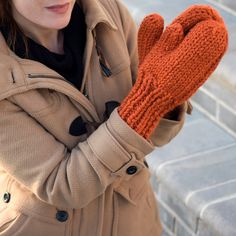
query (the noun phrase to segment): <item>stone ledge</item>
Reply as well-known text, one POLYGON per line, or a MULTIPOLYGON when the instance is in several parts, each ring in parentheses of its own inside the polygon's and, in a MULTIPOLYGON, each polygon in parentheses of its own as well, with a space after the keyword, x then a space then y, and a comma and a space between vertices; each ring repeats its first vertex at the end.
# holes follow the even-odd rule
POLYGON ((218 2, 223 5, 236 12, 236 2, 231 0, 213 0, 217 2, 218 2))
POLYGON ((230 236, 236 235, 236 225, 235 227, 236 215, 236 139, 211 122, 203 115, 195 110, 192 116, 188 117, 185 126, 179 135, 169 144, 162 148, 157 148, 148 158, 148 162, 152 172, 152 184, 157 196, 160 206, 161 217, 165 230, 165 235, 186 236, 184 235, 207 236, 209 235, 230 236), (221 220, 225 226, 222 228, 221 220))
POLYGON ((193 105, 197 106, 198 108, 212 120, 226 130, 236 138, 236 91, 233 87, 221 80, 214 76, 212 78, 208 80, 204 86, 191 98, 193 105))

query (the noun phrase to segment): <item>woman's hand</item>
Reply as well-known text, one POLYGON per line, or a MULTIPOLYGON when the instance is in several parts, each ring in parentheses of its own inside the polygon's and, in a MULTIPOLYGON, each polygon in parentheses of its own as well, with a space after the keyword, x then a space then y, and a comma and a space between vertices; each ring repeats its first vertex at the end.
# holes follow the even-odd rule
MULTIPOLYGON (((149 138, 152 132, 161 118, 167 113, 190 98, 207 79, 217 66, 220 60, 226 51, 228 43, 228 36, 226 28, 222 19, 216 11, 207 6, 195 6, 188 9, 173 21, 160 36, 158 41, 151 48, 143 50, 149 54, 142 53, 141 57, 141 63, 139 67, 137 80, 133 88, 119 108, 119 114, 133 129, 145 138, 149 138)), ((139 49, 141 46, 140 39, 145 38, 145 34, 143 37, 139 36, 139 49)), ((146 18, 146 25, 148 23, 146 18)))

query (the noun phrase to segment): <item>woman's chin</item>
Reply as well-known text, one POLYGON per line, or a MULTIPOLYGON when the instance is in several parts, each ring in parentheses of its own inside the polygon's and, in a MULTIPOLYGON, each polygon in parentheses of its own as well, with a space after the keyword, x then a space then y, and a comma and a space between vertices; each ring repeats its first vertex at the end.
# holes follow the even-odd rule
POLYGON ((42 26, 46 28, 59 30, 64 28, 69 24, 70 20, 69 16, 68 19, 64 19, 60 20, 60 19, 52 21, 50 24, 49 20, 46 24, 42 25, 42 26))

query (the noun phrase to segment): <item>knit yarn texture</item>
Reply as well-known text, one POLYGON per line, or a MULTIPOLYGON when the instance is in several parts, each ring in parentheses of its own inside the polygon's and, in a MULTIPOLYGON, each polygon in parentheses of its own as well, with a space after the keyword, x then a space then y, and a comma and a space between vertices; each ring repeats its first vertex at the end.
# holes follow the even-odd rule
POLYGON ((137 81, 128 95, 124 100, 118 109, 120 116, 129 126, 146 139, 148 139, 163 116, 170 111, 190 98, 197 90, 209 77, 211 73, 215 70, 226 50, 228 45, 228 34, 224 23, 218 12, 209 6, 201 5, 194 5, 185 11, 172 22, 162 34, 163 26, 163 20, 159 15, 153 14, 145 18, 140 27, 138 35, 139 65, 137 81))

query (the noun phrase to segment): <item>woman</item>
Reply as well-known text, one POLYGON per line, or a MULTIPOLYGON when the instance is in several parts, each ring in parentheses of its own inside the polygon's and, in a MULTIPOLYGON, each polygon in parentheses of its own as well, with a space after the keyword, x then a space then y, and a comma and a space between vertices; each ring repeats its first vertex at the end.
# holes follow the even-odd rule
POLYGON ((184 121, 184 114, 187 109, 186 101, 206 79, 216 66, 226 49, 227 35, 222 22, 217 13, 206 7, 194 8, 180 16, 162 35, 163 23, 162 18, 154 14, 144 22, 140 29, 139 40, 139 60, 138 81, 129 93, 136 78, 137 70, 136 30, 134 23, 125 7, 119 1, 111 0, 107 1, 89 0, 76 1, 26 0, 0 0, 1 23, 0 54, 1 71, 0 102, 0 192, 2 197, 0 203, 0 236, 43 236, 47 235, 100 236, 131 235, 140 236, 147 235, 154 236, 161 235, 161 227, 154 195, 149 183, 149 172, 144 157, 153 150, 154 146, 161 146, 170 141, 180 130, 184 121), (221 42, 225 44, 210 58, 198 83, 194 79, 192 84, 198 84, 176 100, 172 97, 156 96, 156 92, 167 94, 168 87, 154 81, 146 71, 151 71, 152 75, 159 75, 161 81, 174 78, 155 68, 167 68, 171 70, 176 67, 159 67, 159 63, 169 63, 165 56, 178 40, 183 40, 190 29, 198 23, 201 30, 208 29, 210 46, 215 49, 221 42), (215 30, 222 35, 212 42, 215 30), (149 94, 153 95, 155 101, 149 104, 149 94), (134 113, 142 106, 145 112, 134 113), (200 22, 208 22, 209 28, 200 22))

